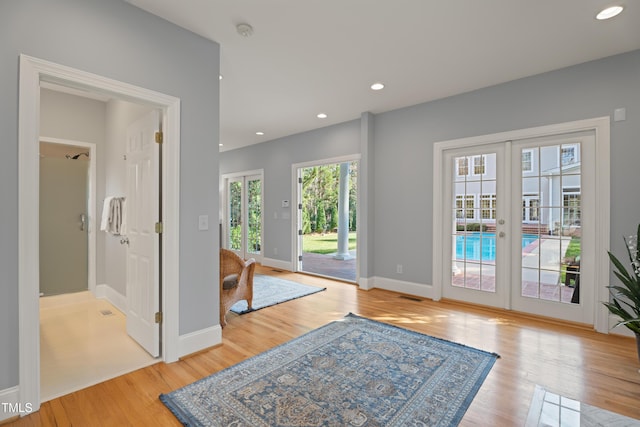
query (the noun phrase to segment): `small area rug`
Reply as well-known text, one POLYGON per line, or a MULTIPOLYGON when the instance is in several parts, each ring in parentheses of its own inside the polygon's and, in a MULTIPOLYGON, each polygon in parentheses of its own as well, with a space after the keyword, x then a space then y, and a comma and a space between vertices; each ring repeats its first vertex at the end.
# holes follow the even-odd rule
POLYGON ((239 301, 231 307, 231 311, 237 314, 243 314, 287 301, 295 299, 325 290, 327 288, 322 288, 303 284, 278 278, 273 276, 256 274, 254 277, 254 292, 252 304, 252 310, 248 310, 247 302, 244 300, 239 301))
POLYGON ((160 395, 161 400, 185 426, 245 426, 249 427, 302 426, 457 426, 496 360, 497 355, 350 314, 342 320, 330 323, 295 339, 170 393, 160 395))

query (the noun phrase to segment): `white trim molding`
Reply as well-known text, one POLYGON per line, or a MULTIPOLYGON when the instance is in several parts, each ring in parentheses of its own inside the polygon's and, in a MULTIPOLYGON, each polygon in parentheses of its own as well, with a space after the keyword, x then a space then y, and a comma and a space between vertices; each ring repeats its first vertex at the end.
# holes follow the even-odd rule
POLYGON ((162 359, 166 362, 178 361, 179 349, 179 276, 180 124, 180 99, 167 95, 54 63, 20 54, 18 146, 19 175, 18 180, 19 198, 18 202, 19 218, 18 232, 19 316, 19 402, 31 402, 34 412, 40 408, 39 283, 39 216, 38 203, 39 193, 38 150, 40 122, 40 82, 45 81, 104 94, 151 106, 162 110, 165 139, 172 142, 164 145, 163 166, 163 206, 164 222, 162 265, 163 288, 162 293, 164 320, 162 335, 162 359))
POLYGON ((0 424, 12 418, 27 415, 34 411, 34 406, 32 402, 24 401, 19 400, 19 387, 13 387, 5 390, 0 390, 0 424))
POLYGON ((180 358, 196 352, 218 345, 222 344, 222 329, 220 325, 216 325, 211 327, 183 335, 179 336, 179 348, 178 352, 180 358))
POLYGON ((387 290, 409 295, 426 298, 433 299, 434 289, 432 285, 397 280, 381 277, 373 277, 373 286, 368 289, 374 288, 387 290))
POLYGON ((293 266, 291 262, 289 261, 285 261, 268 258, 264 257, 262 261, 262 265, 266 267, 276 268, 282 270, 289 271, 293 271, 293 266))
POLYGON ((114 306, 121 312, 126 315, 127 311, 127 301, 126 297, 107 284, 101 284, 96 287, 95 297, 99 299, 105 299, 114 306))

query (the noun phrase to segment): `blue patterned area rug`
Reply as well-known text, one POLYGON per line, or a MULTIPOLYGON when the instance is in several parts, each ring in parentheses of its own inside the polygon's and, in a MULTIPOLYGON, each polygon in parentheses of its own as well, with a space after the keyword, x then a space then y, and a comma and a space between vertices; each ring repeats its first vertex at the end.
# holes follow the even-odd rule
POLYGON ((161 400, 185 426, 245 426, 249 427, 302 426, 457 426, 498 356, 493 354, 350 314, 342 320, 330 323, 295 339, 170 393, 160 395, 161 400))
POLYGON ((231 307, 231 311, 237 314, 243 314, 263 308, 274 305, 322 291, 326 289, 277 278, 272 276, 256 274, 254 277, 254 292, 252 304, 252 310, 248 310, 247 302, 244 300, 239 301, 231 307))

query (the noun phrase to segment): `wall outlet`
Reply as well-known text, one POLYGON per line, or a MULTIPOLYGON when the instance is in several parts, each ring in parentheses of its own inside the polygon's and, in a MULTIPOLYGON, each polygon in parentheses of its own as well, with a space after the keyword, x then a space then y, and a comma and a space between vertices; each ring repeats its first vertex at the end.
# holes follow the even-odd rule
POLYGON ((399 264, 397 264, 397 269, 396 267, 397 274, 403 274, 403 265, 399 264))

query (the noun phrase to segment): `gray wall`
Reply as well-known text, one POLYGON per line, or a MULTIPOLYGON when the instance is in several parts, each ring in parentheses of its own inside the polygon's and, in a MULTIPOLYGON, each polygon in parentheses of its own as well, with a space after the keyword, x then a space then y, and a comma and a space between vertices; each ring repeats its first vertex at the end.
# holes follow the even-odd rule
POLYGON ((215 219, 218 213, 218 194, 210 189, 217 187, 218 177, 219 81, 219 45, 118 0, 5 0, 0 3, 0 128, 0 200, 0 273, 0 390, 18 385, 18 115, 19 54, 25 54, 171 95, 181 99, 180 300, 180 335, 217 325, 217 262, 217 230, 214 226, 207 232, 197 231, 197 215, 206 214, 215 219))
MULTIPOLYGON (((369 255, 373 254, 372 269, 361 277, 375 276, 421 284, 430 284, 432 275, 432 185, 433 144, 440 141, 612 115, 615 108, 626 107, 628 120, 611 124, 611 248, 616 253, 625 253, 621 237, 634 232, 640 219, 640 203, 635 189, 640 179, 640 170, 637 166, 640 153, 640 51, 619 55, 435 101, 376 115, 373 121, 373 143, 368 148, 373 185, 369 189, 369 202, 373 201, 373 242, 366 245, 369 255), (397 263, 403 264, 403 275, 396 274, 397 263)), ((220 159, 221 171, 229 172, 246 168, 265 168, 265 189, 268 189, 266 218, 272 217, 273 203, 289 194, 291 186, 290 164, 301 160, 312 160, 330 156, 334 147, 318 147, 343 125, 337 125, 259 145, 222 153, 220 159), (294 147, 297 154, 294 159, 290 152, 294 147)), ((265 242, 268 250, 276 240, 280 246, 291 240, 291 227, 279 227, 272 219, 265 222, 265 242)), ((342 142, 352 148, 361 136, 352 133, 344 136, 355 139, 342 142)), ((279 259, 290 260, 290 253, 279 252, 279 259)), ((363 122, 363 129, 370 124, 363 122)), ((273 257, 267 250, 266 256, 273 257)))

